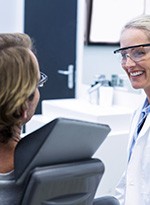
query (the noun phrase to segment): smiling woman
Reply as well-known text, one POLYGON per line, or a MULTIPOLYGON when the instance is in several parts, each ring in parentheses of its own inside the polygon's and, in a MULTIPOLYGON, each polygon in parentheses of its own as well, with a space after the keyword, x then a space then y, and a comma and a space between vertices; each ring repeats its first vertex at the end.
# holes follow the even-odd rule
MULTIPOLYGON (((129 26, 129 25, 124 28, 121 34, 120 43, 121 48, 118 50, 114 52, 119 53, 120 53, 122 57, 122 61, 121 61, 123 69, 124 69, 129 77, 130 80, 133 87, 137 89, 142 88, 143 88, 145 92, 149 95, 150 81, 150 73, 149 75, 150 69, 149 65, 150 63, 150 46, 149 48, 150 40, 150 35, 149 37, 150 27, 146 20, 145 23, 145 27, 140 27, 140 25, 136 23, 134 23, 133 27, 129 26)), ((142 18, 141 21, 139 18, 140 23, 144 23, 143 22, 142 18)), ((150 100, 150 96, 148 96, 149 101, 150 100)))
POLYGON ((113 52, 121 57, 121 63, 122 67, 128 75, 130 81, 133 88, 139 89, 143 89, 146 94, 146 98, 144 103, 137 111, 133 116, 133 120, 131 126, 128 155, 128 165, 122 178, 116 189, 116 197, 120 200, 120 204, 123 205, 135 204, 138 205, 146 205, 150 204, 150 189, 149 191, 150 183, 149 177, 150 169, 150 154, 149 150, 150 144, 150 88, 150 15, 142 15, 132 20, 126 24, 122 30, 120 38, 120 48, 113 52), (139 131, 138 127, 139 122, 141 126, 139 131), (145 112, 144 118, 142 117, 145 112))

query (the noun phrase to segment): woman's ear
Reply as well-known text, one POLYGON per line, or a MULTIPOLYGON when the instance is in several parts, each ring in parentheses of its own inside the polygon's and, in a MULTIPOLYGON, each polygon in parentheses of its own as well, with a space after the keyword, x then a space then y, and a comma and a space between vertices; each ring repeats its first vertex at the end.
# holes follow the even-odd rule
POLYGON ((22 121, 26 120, 28 115, 27 114, 27 109, 26 109, 22 111, 22 113, 21 118, 24 120, 22 121))
POLYGON ((20 118, 22 122, 22 124, 26 123, 28 120, 28 106, 26 101, 26 104, 23 108, 22 106, 20 118))

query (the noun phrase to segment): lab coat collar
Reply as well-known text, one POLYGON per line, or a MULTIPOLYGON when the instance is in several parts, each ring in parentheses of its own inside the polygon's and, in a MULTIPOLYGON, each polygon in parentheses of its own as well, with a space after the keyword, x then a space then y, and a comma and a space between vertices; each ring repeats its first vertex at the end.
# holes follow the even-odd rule
MULTIPOLYGON (((135 133, 138 123, 139 118, 143 107, 143 103, 135 112, 133 115, 131 127, 132 129, 130 131, 129 141, 128 146, 128 150, 130 149, 132 142, 134 133, 135 133)), ((141 130, 139 134, 138 139, 142 137, 145 133, 149 127, 150 118, 150 114, 149 113, 146 119, 142 129, 141 130)))
POLYGON ((140 106, 138 110, 137 110, 133 116, 131 128, 132 128, 130 131, 130 136, 133 136, 138 124, 138 122, 142 109, 143 105, 141 106, 140 106))
POLYGON ((139 134, 138 138, 140 138, 145 135, 146 131, 150 128, 150 112, 147 116, 147 117, 143 126, 140 132, 139 133, 139 134))
MULTIPOLYGON (((148 114, 146 118, 145 122, 140 132, 139 131, 139 135, 138 138, 143 137, 141 136, 145 135, 146 131, 149 129, 150 125, 149 126, 150 120, 150 106, 148 102, 148 99, 146 98, 143 106, 142 108, 143 110, 143 108, 148 110, 145 112, 148 112, 148 114)), ((138 111, 143 111, 141 109, 138 111)))

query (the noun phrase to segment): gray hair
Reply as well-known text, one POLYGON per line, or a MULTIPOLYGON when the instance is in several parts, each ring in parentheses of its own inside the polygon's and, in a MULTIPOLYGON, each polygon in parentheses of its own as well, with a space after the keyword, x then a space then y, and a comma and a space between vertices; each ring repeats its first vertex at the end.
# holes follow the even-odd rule
POLYGON ((150 15, 141 15, 133 19, 124 25, 123 30, 122 28, 122 32, 127 29, 136 29, 143 30, 147 36, 150 41, 150 15))

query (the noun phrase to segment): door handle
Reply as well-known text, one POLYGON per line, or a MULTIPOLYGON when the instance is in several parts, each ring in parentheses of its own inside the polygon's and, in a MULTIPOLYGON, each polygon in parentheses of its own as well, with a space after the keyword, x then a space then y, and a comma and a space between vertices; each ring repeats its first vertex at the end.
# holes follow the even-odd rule
POLYGON ((73 88, 73 80, 74 66, 72 65, 68 65, 68 70, 58 70, 58 73, 64 75, 68 75, 68 88, 71 89, 73 88))

